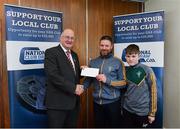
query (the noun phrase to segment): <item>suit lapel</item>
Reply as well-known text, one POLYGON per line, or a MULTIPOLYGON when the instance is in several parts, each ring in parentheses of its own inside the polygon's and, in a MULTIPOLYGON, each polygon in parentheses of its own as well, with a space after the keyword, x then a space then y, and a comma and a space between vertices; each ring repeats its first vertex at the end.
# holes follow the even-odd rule
MULTIPOLYGON (((74 70, 72 66, 72 64, 70 64, 69 60, 66 55, 64 51, 63 50, 59 44, 58 48, 60 49, 58 49, 61 55, 62 55, 62 59, 65 60, 66 60, 66 62, 74 75, 75 75, 74 70)), ((74 63, 75 65, 75 70, 76 68, 76 63, 74 63)), ((74 62, 74 57, 73 60, 74 62)), ((72 55, 72 57, 73 57, 73 56, 72 55)), ((77 70, 76 69, 76 71, 77 71, 77 70)))
POLYGON ((73 61, 75 66, 76 74, 78 73, 78 69, 76 69, 80 66, 78 66, 78 62, 76 61, 78 61, 74 53, 72 51, 72 55, 73 61))

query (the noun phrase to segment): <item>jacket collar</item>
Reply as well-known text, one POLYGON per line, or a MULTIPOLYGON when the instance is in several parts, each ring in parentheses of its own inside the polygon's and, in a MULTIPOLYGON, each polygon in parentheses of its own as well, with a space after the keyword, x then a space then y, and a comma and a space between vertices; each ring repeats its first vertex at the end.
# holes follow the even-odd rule
POLYGON ((109 53, 107 54, 109 55, 102 56, 100 53, 100 58, 109 58, 113 56, 112 52, 111 52, 109 53))

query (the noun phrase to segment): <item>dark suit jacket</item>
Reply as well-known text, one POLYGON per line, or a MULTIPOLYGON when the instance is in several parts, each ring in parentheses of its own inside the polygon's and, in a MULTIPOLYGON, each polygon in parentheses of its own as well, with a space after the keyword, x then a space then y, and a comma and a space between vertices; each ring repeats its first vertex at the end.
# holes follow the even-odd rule
POLYGON ((76 74, 75 74, 71 65, 66 55, 60 45, 57 46, 52 48, 47 49, 45 52, 45 61, 44 65, 45 71, 47 78, 47 85, 45 103, 47 108, 50 109, 59 109, 64 110, 73 109, 77 101, 78 98, 79 100, 79 96, 75 95, 76 84, 79 84, 80 76, 80 69, 78 57, 76 53, 72 51, 72 53, 71 53, 73 58, 76 70, 76 74))

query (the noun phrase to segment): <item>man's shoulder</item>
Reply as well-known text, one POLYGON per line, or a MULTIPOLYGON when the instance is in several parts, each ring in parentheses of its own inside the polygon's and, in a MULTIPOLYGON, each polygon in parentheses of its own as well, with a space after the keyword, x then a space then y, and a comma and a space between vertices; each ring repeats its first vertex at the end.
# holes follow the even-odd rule
POLYGON ((101 56, 94 58, 89 61, 91 62, 96 62, 102 59, 99 57, 101 56))
POLYGON ((99 57, 95 57, 97 58, 90 59, 89 65, 92 66, 99 64, 101 62, 101 58, 99 57))
POLYGON ((117 61, 123 62, 122 59, 116 56, 113 56, 113 59, 117 61))
POLYGON ((52 50, 52 52, 58 49, 59 48, 59 44, 58 46, 56 46, 46 49, 46 52, 51 52, 52 50))
MULTIPOLYGON (((114 62, 114 61, 117 62, 123 63, 123 62, 120 58, 113 56, 109 58, 107 58, 109 61, 114 62)), ((98 57, 91 59, 90 62, 95 62, 102 61, 103 60, 99 55, 98 57)))
POLYGON ((113 56, 111 60, 111 62, 116 64, 123 65, 124 67, 124 63, 121 58, 114 56, 113 56))

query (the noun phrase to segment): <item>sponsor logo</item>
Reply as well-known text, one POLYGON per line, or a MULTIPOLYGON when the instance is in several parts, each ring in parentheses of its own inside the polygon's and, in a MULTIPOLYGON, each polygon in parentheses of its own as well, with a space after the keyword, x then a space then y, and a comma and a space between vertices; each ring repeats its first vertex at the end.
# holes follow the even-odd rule
POLYGON ((24 76, 17 81, 17 89, 18 99, 21 103, 22 105, 31 110, 44 110, 46 109, 44 103, 45 93, 46 89, 45 82, 45 77, 33 75, 26 75, 28 76, 24 76))
POLYGON ((156 62, 154 58, 152 57, 151 56, 151 50, 144 50, 140 51, 140 62, 156 62))
POLYGON ((20 60, 21 64, 40 64, 44 63, 44 60, 45 52, 41 50, 37 47, 25 47, 21 49, 20 56, 20 60))
MULTIPOLYGON (((156 62, 155 57, 154 59, 151 55, 153 54, 151 54, 151 50, 147 49, 149 50, 141 50, 140 52, 140 56, 139 54, 140 58, 139 60, 141 61, 139 62, 156 62)), ((126 53, 125 49, 123 49, 122 56, 121 57, 124 62, 126 62, 126 58, 125 57, 126 53)))

